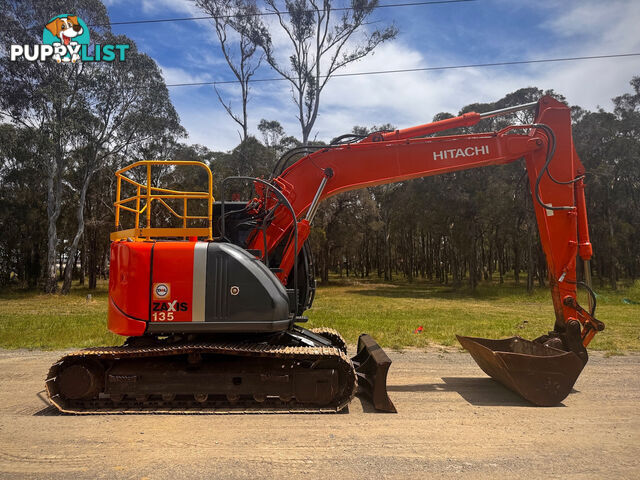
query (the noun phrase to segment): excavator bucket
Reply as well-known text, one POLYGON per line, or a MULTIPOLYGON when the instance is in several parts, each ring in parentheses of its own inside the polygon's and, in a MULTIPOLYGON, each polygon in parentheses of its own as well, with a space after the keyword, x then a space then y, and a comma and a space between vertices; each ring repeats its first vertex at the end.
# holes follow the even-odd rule
POLYGON ((370 335, 366 334, 361 334, 358 340, 357 354, 351 359, 356 371, 358 383, 358 391, 371 400, 376 410, 393 413, 397 413, 396 409, 389 397, 387 392, 386 381, 389 368, 392 362, 384 351, 370 335))
POLYGON ((540 406, 554 406, 563 401, 571 391, 584 366, 584 362, 573 352, 564 351, 518 337, 497 340, 457 336, 461 345, 468 350, 476 362, 485 373, 533 404, 540 406))

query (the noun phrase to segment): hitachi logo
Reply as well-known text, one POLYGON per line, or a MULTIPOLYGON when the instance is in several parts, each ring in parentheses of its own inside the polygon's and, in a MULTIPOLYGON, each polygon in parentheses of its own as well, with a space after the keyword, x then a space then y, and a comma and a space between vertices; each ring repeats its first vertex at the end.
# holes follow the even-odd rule
POLYGON ((482 146, 452 149, 439 151, 440 152, 433 152, 433 159, 436 160, 455 159, 461 157, 468 157, 486 154, 489 154, 489 146, 487 145, 482 146))

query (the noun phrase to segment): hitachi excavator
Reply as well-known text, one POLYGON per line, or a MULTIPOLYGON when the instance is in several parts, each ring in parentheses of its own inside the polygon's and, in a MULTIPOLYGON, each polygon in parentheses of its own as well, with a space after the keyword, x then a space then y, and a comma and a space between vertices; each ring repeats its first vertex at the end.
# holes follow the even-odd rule
POLYGON ((532 341, 517 337, 495 340, 458 336, 459 340, 486 373, 537 406, 557 405, 568 395, 588 359, 586 346, 605 325, 595 318, 595 297, 589 286, 589 262, 591 254, 584 195, 584 169, 573 146, 569 107, 546 95, 537 102, 486 113, 474 113, 401 130, 377 132, 367 136, 344 135, 325 146, 303 146, 281 157, 270 178, 230 177, 222 180, 220 202, 212 196, 212 174, 206 165, 196 162, 141 161, 117 171, 116 229, 111 236, 108 329, 127 338, 123 346, 90 348, 66 355, 51 367, 45 383, 50 400, 61 412, 82 413, 165 412, 313 412, 340 411, 348 405, 357 390, 370 397, 376 409, 394 413, 395 408, 385 389, 390 359, 369 335, 360 335, 355 357, 347 357, 347 346, 338 332, 325 328, 308 330, 301 326, 314 299, 315 286, 311 253, 307 240, 319 203, 340 192, 461 170, 525 160, 541 242, 546 258, 555 318, 553 330, 532 341), (184 191, 154 186, 153 170, 163 168, 202 168, 209 187, 201 191, 184 191), (441 136, 445 130, 476 125, 480 120, 525 109, 535 109, 535 123, 509 126, 496 132, 441 136), (252 188, 250 201, 224 201, 233 182, 252 188), (588 311, 577 303, 577 286, 584 286, 591 296, 588 311), (576 278, 577 257, 585 261, 585 283, 576 278))

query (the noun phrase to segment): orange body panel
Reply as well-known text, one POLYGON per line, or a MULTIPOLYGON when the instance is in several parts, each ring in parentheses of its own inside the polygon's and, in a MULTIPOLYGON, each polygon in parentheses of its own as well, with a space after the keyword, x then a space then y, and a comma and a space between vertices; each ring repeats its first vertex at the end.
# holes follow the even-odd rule
POLYGON ((151 322, 191 322, 193 287, 194 247, 197 243, 188 241, 172 241, 170 242, 157 242, 154 246, 152 280, 152 299, 151 322))
POLYGON ((147 322, 131 318, 118 309, 111 298, 109 298, 108 313, 108 327, 110 331, 116 334, 126 336, 140 336, 144 334, 147 326, 147 322))
MULTIPOLYGON (((447 129, 474 125, 482 118, 481 114, 471 113, 439 122, 370 136, 357 143, 332 145, 301 158, 271 181, 288 200, 297 219, 309 209, 317 192, 320 201, 342 192, 456 171, 509 163, 523 158, 527 168, 541 243, 547 260, 550 288, 556 316, 556 331, 563 331, 566 324, 577 319, 583 326, 582 337, 585 347, 593 336, 593 329, 604 327, 576 303, 576 257, 579 253, 585 261, 591 256, 582 180, 584 169, 576 153, 572 138, 570 108, 551 97, 543 97, 537 104, 535 125, 510 126, 498 132, 432 137, 422 137, 447 129)), ((116 315, 118 309, 134 319, 155 322, 191 322, 194 290, 194 242, 174 241, 154 243, 116 242, 112 248, 112 277, 110 291, 114 307, 113 331, 130 331, 121 327, 124 321, 116 315)), ((256 192, 266 201, 265 210, 276 208, 266 230, 255 229, 249 240, 248 249, 262 251, 266 247, 270 257, 279 247, 283 253, 277 276, 285 286, 297 255, 293 246, 293 217, 289 210, 266 194, 265 186, 256 181, 256 192)), ((306 220, 296 220, 299 231, 299 249, 309 234, 309 226, 306 220)), ((206 273, 199 272, 196 292, 206 292, 206 273)), ((198 295, 197 321, 202 321, 205 299, 198 295)), ((133 323, 130 332, 139 331, 139 325, 133 323)))
POLYGON ((191 309, 193 290, 193 259, 195 242, 183 241, 161 242, 138 242, 118 241, 111 244, 108 323, 109 330, 119 335, 138 336, 144 334, 148 322, 192 322, 191 309))
MULTIPOLYGON (((111 243, 109 286, 109 296, 116 308, 130 317, 144 321, 149 320, 149 293, 151 250, 154 243, 146 242, 133 242, 121 241, 111 243)), ((111 314, 109 314, 109 327, 111 330, 111 314)))

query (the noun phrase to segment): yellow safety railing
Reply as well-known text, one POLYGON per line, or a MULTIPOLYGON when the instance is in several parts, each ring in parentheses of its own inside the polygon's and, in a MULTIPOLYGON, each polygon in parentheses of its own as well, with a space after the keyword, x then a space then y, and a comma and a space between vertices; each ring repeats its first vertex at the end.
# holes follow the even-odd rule
POLYGON ((116 172, 117 184, 115 207, 115 230, 110 236, 112 241, 127 238, 137 239, 142 238, 149 240, 160 237, 205 237, 212 241, 212 208, 214 200, 212 192, 212 174, 208 166, 203 163, 195 161, 174 161, 146 160, 136 162, 116 172), (152 186, 152 165, 198 166, 206 170, 208 177, 208 190, 204 192, 178 191, 152 186), (182 228, 151 228, 151 207, 154 201, 159 203, 172 215, 182 220, 182 228), (188 210, 188 200, 206 200, 208 216, 189 215, 188 210), (124 174, 135 168, 146 166, 146 185, 129 178, 124 174), (121 211, 132 212, 135 216, 134 228, 123 229, 120 220, 121 211), (133 186, 137 190, 135 195, 122 198, 122 185, 123 181, 133 186), (200 228, 187 226, 188 220, 208 220, 208 227, 200 228), (176 212, 165 200, 183 200, 181 213, 176 212), (140 217, 144 214, 146 218, 146 226, 140 227, 140 217), (135 207, 129 206, 135 201, 135 207))

